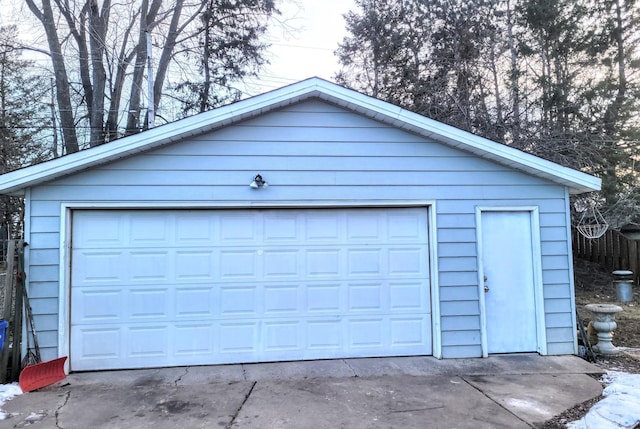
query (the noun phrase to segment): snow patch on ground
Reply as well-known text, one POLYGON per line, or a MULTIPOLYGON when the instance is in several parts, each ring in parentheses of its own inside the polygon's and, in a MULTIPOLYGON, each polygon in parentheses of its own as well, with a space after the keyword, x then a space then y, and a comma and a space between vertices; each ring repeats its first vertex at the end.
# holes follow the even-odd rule
POLYGON ((634 428, 640 421, 640 374, 631 374, 612 371, 608 371, 602 380, 607 385, 603 392, 604 399, 595 404, 583 418, 567 425, 568 429, 610 428, 613 429, 621 429, 634 428))
MULTIPOLYGON (((17 383, 8 384, 0 385, 0 407, 4 406, 5 401, 13 399, 14 397, 22 394, 22 391, 17 383)), ((0 408, 0 420, 4 420, 11 416, 5 412, 0 408)))

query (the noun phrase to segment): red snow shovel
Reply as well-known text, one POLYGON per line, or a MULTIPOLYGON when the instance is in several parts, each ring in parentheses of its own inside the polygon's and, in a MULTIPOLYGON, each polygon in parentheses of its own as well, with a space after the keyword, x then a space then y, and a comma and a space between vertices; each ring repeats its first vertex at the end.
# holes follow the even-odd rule
POLYGON ((66 356, 49 361, 38 363, 34 365, 29 365, 22 370, 19 377, 19 384, 21 389, 24 393, 39 389, 57 382, 63 380, 66 376, 64 369, 65 362, 67 358, 66 356))
MULTIPOLYGON (((22 361, 23 368, 19 376, 19 383, 21 390, 25 393, 53 384, 66 378, 64 367, 67 356, 45 362, 41 362, 41 356, 31 307, 26 289, 23 284, 23 294, 24 304, 26 311, 28 328, 26 336, 27 344, 27 354, 22 361), (33 338, 34 348, 31 348, 30 339, 30 335, 33 338)), ((22 281, 23 277, 19 277, 19 281, 22 281)))

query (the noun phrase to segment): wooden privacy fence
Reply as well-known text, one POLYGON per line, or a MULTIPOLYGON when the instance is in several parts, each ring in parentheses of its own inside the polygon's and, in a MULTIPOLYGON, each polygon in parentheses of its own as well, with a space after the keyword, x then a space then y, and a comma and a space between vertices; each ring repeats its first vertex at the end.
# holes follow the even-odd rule
POLYGON ((614 230, 609 229, 604 235, 597 239, 587 239, 574 228, 572 232, 573 250, 574 256, 599 264, 603 267, 612 271, 617 270, 629 270, 633 272, 634 276, 634 285, 638 284, 640 261, 640 241, 629 239, 619 232, 614 230))

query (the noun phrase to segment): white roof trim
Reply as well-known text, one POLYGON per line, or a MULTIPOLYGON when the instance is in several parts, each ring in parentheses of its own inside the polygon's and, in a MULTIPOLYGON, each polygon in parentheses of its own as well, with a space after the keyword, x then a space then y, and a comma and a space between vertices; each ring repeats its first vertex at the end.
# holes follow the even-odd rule
POLYGON ((130 136, 99 146, 8 173, 0 176, 0 194, 21 193, 25 188, 158 147, 195 135, 207 132, 303 100, 316 97, 355 111, 372 118, 406 130, 470 152, 482 157, 568 187, 573 194, 601 190, 601 179, 554 163, 510 147, 433 120, 377 99, 340 86, 318 78, 311 78, 279 89, 130 136))

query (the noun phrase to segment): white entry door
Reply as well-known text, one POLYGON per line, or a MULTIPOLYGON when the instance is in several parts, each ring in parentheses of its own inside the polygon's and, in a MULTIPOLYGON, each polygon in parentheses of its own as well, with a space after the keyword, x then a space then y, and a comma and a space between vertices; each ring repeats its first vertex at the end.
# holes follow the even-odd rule
POLYGON ((86 370, 372 356, 431 355, 431 329, 427 211, 423 208, 364 208, 358 209, 212 210, 78 210, 73 213, 70 362, 72 370, 86 370))
POLYGON ((484 313, 486 324, 486 347, 488 353, 534 352, 538 350, 537 332, 536 285, 535 269, 538 265, 534 259, 539 252, 535 251, 532 226, 532 211, 482 211, 480 216, 481 228, 480 246, 483 281, 481 292, 484 296, 484 313))

